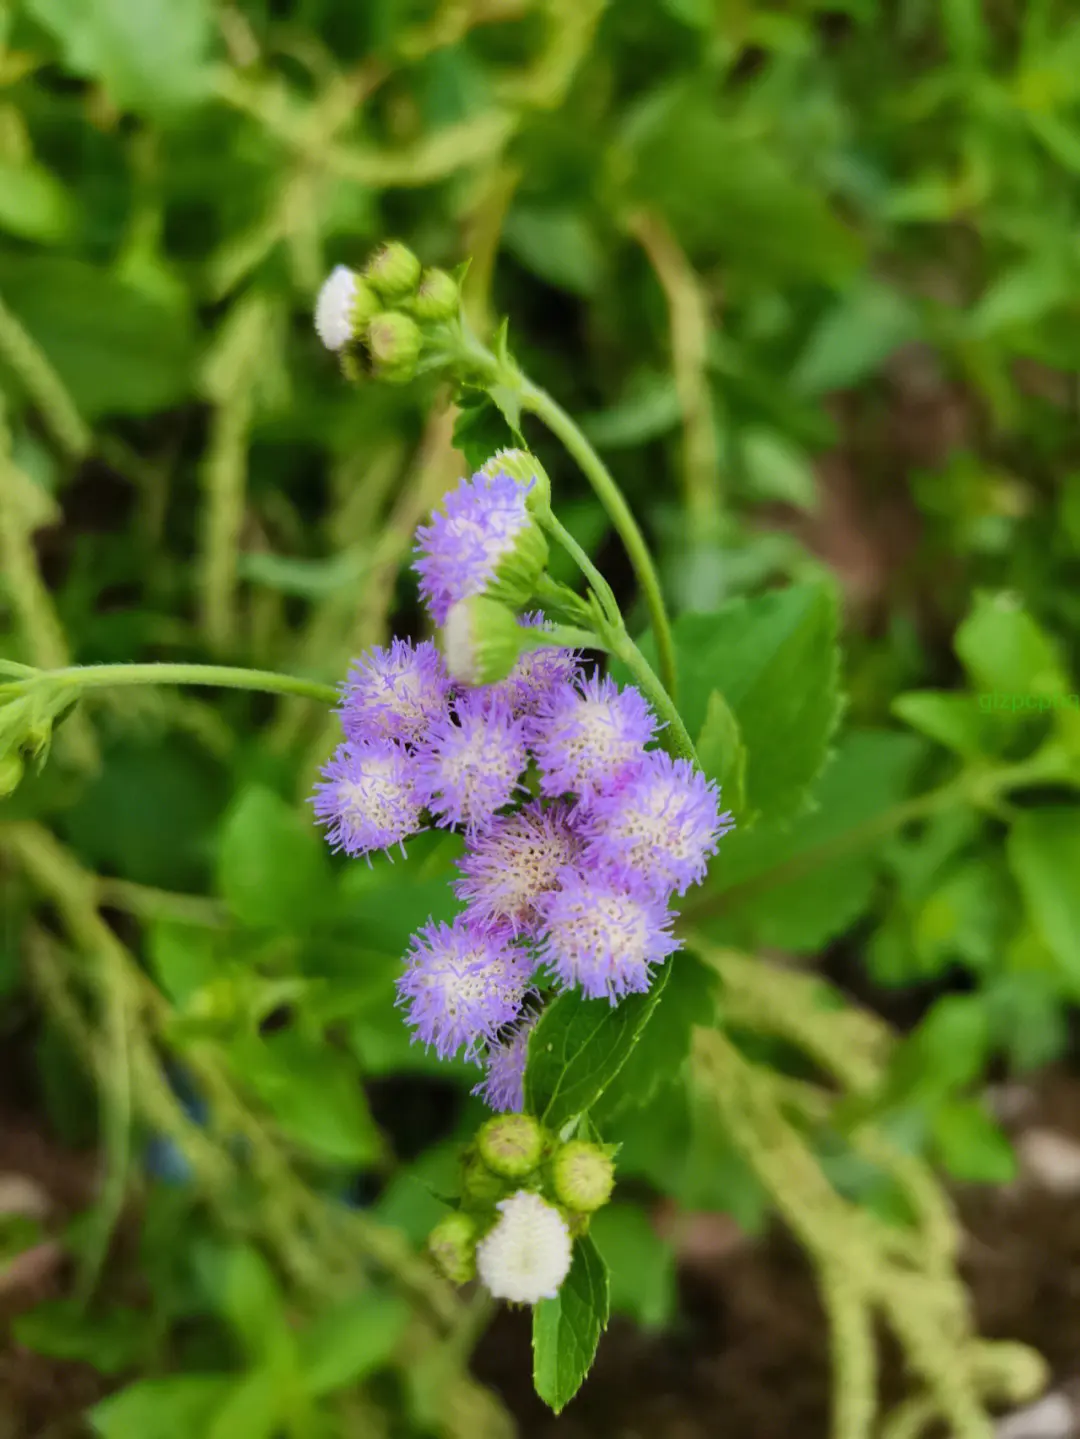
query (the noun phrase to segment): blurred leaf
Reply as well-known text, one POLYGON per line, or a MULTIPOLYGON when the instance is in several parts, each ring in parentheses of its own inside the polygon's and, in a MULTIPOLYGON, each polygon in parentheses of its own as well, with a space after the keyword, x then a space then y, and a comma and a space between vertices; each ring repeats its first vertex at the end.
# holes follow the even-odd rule
POLYGON ((1060 964, 1075 997, 1080 990, 1080 807, 1033 809, 1021 814, 1012 825, 1007 844, 1009 862, 1021 889, 1032 923, 1060 964))
POLYGON ((933 1137, 942 1165, 953 1178, 966 1182, 1002 1185, 1010 1183, 1017 1175, 1016 1159, 1009 1141, 980 1102, 958 1102, 942 1105, 935 1113, 932 1124, 933 1137))
POLYGON ((399 1297, 369 1291, 319 1315, 303 1332, 300 1348, 305 1386, 311 1395, 318 1397, 355 1384, 386 1364, 402 1337, 410 1319, 409 1305, 399 1297))
POLYGON ((18 1343, 33 1352, 54 1359, 89 1364, 101 1374, 113 1376, 147 1362, 153 1338, 140 1311, 117 1305, 90 1312, 80 1300, 60 1299, 42 1303, 13 1321, 13 1334, 18 1343))
POLYGON ((0 228, 18 236, 44 243, 54 243, 67 237, 73 225, 73 210, 68 194, 59 181, 43 168, 30 164, 18 166, 0 161, 0 228))
POLYGON ((556 1413, 560 1413, 577 1392, 591 1368, 601 1334, 607 1325, 609 1314, 608 1276, 604 1262, 590 1238, 586 1236, 575 1243, 572 1266, 556 1298, 542 1300, 533 1308, 533 1376, 537 1395, 556 1413))
POLYGON ((660 1239, 643 1209, 633 1204, 613 1203, 604 1207, 592 1219, 590 1234, 608 1270, 611 1309, 628 1317, 645 1330, 663 1330, 670 1325, 676 1309, 676 1269, 674 1253, 670 1245, 660 1239))
POLYGON ((895 290, 875 282, 867 282, 848 291, 822 319, 810 335, 791 375, 791 385, 800 394, 819 395, 855 385, 880 368, 897 349, 918 337, 920 328, 919 320, 910 303, 895 290))
POLYGON ((276 794, 260 786, 251 786, 239 796, 223 826, 218 859, 218 886, 232 913, 246 925, 298 933, 329 915, 332 893, 329 867, 322 841, 311 823, 276 794))
POLYGON ((57 38, 66 65, 77 74, 102 80, 120 106, 156 115, 166 114, 204 98, 210 91, 209 47, 213 31, 213 13, 208 0, 100 0, 22 0, 27 11, 57 38))
POLYGON ((976 596, 974 607, 956 632, 955 649, 973 683, 985 691, 1042 694, 1064 693, 1068 687, 1054 646, 1031 616, 1011 597, 982 593, 976 596))
POLYGON ((893 1058, 885 1085, 884 1103, 903 1105, 916 1101, 938 1100, 978 1080, 990 1055, 991 1041, 991 1015, 981 995, 944 995, 937 1001, 912 1033, 903 1040, 893 1058))
POLYGON ((582 213, 568 209, 546 209, 517 205, 507 215, 503 231, 503 242, 511 253, 531 272, 562 290, 588 297, 596 291, 603 268, 603 249, 582 213))
POLYGON ((156 920, 150 927, 148 933, 148 957, 152 973, 163 990, 174 1003, 183 1008, 195 993, 213 983, 221 975, 221 966, 215 955, 212 936, 206 929, 166 920, 156 920))
POLYGON ((755 500, 780 502, 811 512, 818 508, 818 491, 813 467, 807 455, 773 430, 751 427, 739 436, 739 445, 751 496, 755 500))
POLYGON ((606 409, 584 415, 580 421, 581 428, 598 449, 620 449, 638 446, 673 431, 681 422, 681 407, 673 376, 653 371, 634 371, 622 398, 606 409))
POLYGON ((1070 277, 1058 266, 1037 258, 997 276, 966 319, 969 333, 983 340, 1013 328, 1034 323, 1075 293, 1076 288, 1070 277))
POLYGON ((525 1083, 526 1107, 556 1132, 595 1104, 630 1056, 664 990, 672 968, 670 961, 659 970, 648 993, 629 995, 613 1007, 605 1000, 586 1000, 578 990, 563 993, 545 1008, 530 1037, 525 1083))
POLYGON ((206 1439, 274 1439, 279 1432, 284 1409, 281 1378, 274 1369, 256 1369, 235 1380, 206 1430, 206 1439))
POLYGON ((894 697, 890 706, 892 713, 916 730, 961 755, 974 756, 981 752, 985 733, 984 706, 975 696, 935 691, 911 691, 894 697))
POLYGON ((207 1435, 214 1415, 232 1388, 234 1381, 230 1376, 188 1374, 179 1376, 140 1380, 94 1406, 89 1415, 96 1431, 106 1439, 190 1439, 196 1434, 207 1435))

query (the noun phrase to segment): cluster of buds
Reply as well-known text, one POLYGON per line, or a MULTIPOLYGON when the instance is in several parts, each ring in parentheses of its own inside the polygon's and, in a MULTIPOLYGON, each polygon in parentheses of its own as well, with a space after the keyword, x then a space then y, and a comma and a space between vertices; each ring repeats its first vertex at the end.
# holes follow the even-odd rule
POLYGON ((399 241, 389 241, 378 249, 360 273, 344 265, 337 266, 324 282, 316 304, 314 328, 325 347, 339 354, 346 368, 355 371, 357 361, 376 378, 392 383, 406 383, 417 375, 427 331, 456 319, 460 306, 459 283, 448 272, 435 268, 423 270, 415 254, 399 241))
POLYGON ((587 1231, 591 1215, 609 1201, 614 1183, 613 1149, 580 1139, 558 1142, 534 1117, 521 1113, 497 1116, 482 1126, 464 1159, 461 1204, 432 1230, 427 1245, 439 1272, 458 1285, 478 1277, 493 1296, 515 1303, 533 1304, 556 1295, 571 1265, 573 1241, 587 1231))

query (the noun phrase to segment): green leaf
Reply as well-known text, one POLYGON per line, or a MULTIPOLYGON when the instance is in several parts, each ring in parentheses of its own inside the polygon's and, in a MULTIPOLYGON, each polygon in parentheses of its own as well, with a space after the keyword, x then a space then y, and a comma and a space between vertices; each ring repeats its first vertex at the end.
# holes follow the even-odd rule
POLYGON ((1069 687, 1055 646, 1035 621, 1012 596, 979 593, 971 612, 962 623, 955 636, 955 649, 973 684, 983 691, 1001 691, 1015 694, 1052 695, 1066 692, 1069 687))
POLYGON ((235 1244, 224 1250, 212 1245, 205 1253, 204 1269, 216 1308, 222 1314, 239 1338, 248 1357, 261 1360, 271 1352, 280 1352, 289 1337, 281 1289, 268 1263, 256 1249, 249 1245, 235 1244))
POLYGON ((673 377, 667 372, 640 370, 633 373, 622 397, 608 408, 587 414, 581 418, 580 426, 596 448, 607 450, 633 448, 669 433, 680 424, 681 406, 673 377))
POLYGON ((275 1369, 261 1368, 252 1371, 233 1383, 205 1432, 207 1439, 273 1439, 279 1432, 284 1409, 281 1377, 275 1369))
POLYGON ((516 440, 514 432, 498 406, 486 396, 459 401, 459 409, 453 429, 453 446, 464 455, 469 470, 475 472, 500 448, 514 447, 516 440))
POLYGON ((233 1044, 231 1054, 236 1076, 248 1085, 272 1114, 285 1136, 320 1159, 336 1164, 363 1165, 373 1162, 381 1152, 380 1137, 369 1112, 354 1063, 347 1056, 329 1046, 286 1029, 265 1037, 245 1036, 233 1044))
POLYGON ((62 1299, 44 1303, 13 1319, 12 1330, 18 1343, 35 1353, 52 1358, 89 1364, 102 1374, 111 1376, 133 1368, 146 1360, 152 1339, 142 1311, 114 1305, 104 1310, 88 1311, 84 1304, 76 1300, 62 1299))
MULTIPOLYGON (((710 935, 747 947, 773 946, 799 953, 812 953, 855 920, 872 900, 876 870, 875 850, 892 834, 890 826, 875 827, 887 811, 905 796, 924 745, 914 737, 891 732, 855 731, 846 736, 814 791, 815 809, 788 823, 762 822, 752 828, 738 827, 721 841, 721 855, 711 872, 703 904, 715 916, 706 926, 710 935)), ((698 922, 692 902, 688 908, 693 923, 698 922)))
POLYGON ((332 898, 330 871, 323 844, 312 824, 274 792, 256 784, 242 792, 226 819, 221 836, 218 864, 218 887, 233 914, 247 926, 299 933, 326 917, 332 898))
MULTIPOLYGON (((802 809, 809 789, 822 769, 839 713, 836 595, 830 585, 802 584, 757 598, 735 600, 711 614, 684 614, 675 621, 674 631, 678 671, 680 710, 691 735, 702 731, 712 693, 718 689, 736 719, 746 750, 746 803, 748 811, 779 822, 802 809)), ((648 635, 642 647, 653 660, 656 647, 648 635)))
POLYGON ((154 298, 99 267, 69 258, 9 254, 0 256, 0 293, 52 362, 86 418, 111 413, 144 415, 178 404, 192 394, 195 350, 190 312, 154 298))
POLYGON ((609 1314, 608 1278, 604 1262, 590 1238, 586 1236, 576 1242, 571 1268, 556 1298, 539 1301, 533 1312, 533 1377, 537 1395, 556 1413, 560 1413, 581 1386, 593 1362, 601 1334, 607 1325, 609 1314))
POLYGON ((967 318, 967 330, 974 338, 987 339, 1005 331, 1035 323, 1073 295, 1074 284, 1066 269, 1054 261, 1036 258, 996 276, 967 318))
POLYGON ((901 1044, 891 1062, 889 1075, 885 1083, 884 1102, 894 1105, 941 1098, 979 1079, 989 1057, 991 1044, 991 1015, 981 995, 946 995, 937 1001, 917 1027, 901 1044))
POLYGON ((819 497, 813 466, 807 454, 776 431, 762 428, 749 428, 739 436, 741 456, 751 497, 756 500, 780 502, 811 512, 817 510, 819 497))
POLYGON ((908 302, 893 289, 871 282, 847 291, 812 332, 793 370, 790 383, 802 395, 819 395, 855 385, 880 368, 893 352, 919 335, 919 321, 908 302))
POLYGON ((660 970, 648 994, 632 994, 613 1007, 605 999, 587 1000, 576 990, 559 995, 543 1012, 530 1037, 525 1083, 526 1108, 556 1131, 591 1108, 629 1058, 663 992, 672 968, 670 962, 660 970))
POLYGON ((222 968, 215 955, 212 935, 207 929, 168 920, 156 920, 149 927, 147 939, 148 958, 151 970, 162 989, 174 1003, 182 1007, 197 993, 221 977, 222 968))
POLYGON ((90 1411, 89 1417, 96 1431, 106 1439, 191 1439, 195 1435, 207 1435, 213 1418, 235 1383, 230 1376, 192 1374, 165 1378, 140 1380, 101 1402, 90 1411))
POLYGON ((33 164, 16 165, 0 162, 0 228, 18 236, 44 243, 51 243, 64 239, 72 228, 73 213, 68 191, 46 170, 33 164))
POLYGON ((699 762, 705 775, 719 784, 722 803, 738 817, 745 809, 747 751, 741 740, 738 723, 720 691, 715 689, 709 698, 705 719, 696 746, 699 762))
POLYGON ((508 251, 527 269, 540 278, 559 288, 584 297, 595 294, 603 272, 605 252, 581 210, 567 208, 541 209, 533 206, 515 205, 504 222, 502 241, 508 251))
POLYGON ((674 1251, 657 1234, 646 1213, 637 1204, 611 1203, 600 1210, 591 1221, 590 1234, 607 1268, 611 1311, 626 1315, 645 1330, 662 1330, 670 1324, 676 1309, 676 1269, 674 1251))
POLYGON ((303 1332, 300 1347, 304 1383, 309 1395, 319 1397, 358 1382, 387 1363, 409 1323, 410 1309, 404 1300, 394 1296, 368 1292, 318 1316, 303 1332))
POLYGON ((77 74, 102 80, 120 106, 160 116, 200 101, 208 94, 211 76, 208 53, 213 30, 213 12, 207 0, 109 0, 24 0, 25 9, 55 36, 66 65, 77 74))
POLYGON ((1017 1175, 1016 1157, 1007 1138, 978 1101, 959 1101, 941 1106, 933 1116, 932 1134, 942 1165, 956 1179, 965 1182, 1001 1185, 1011 1182, 1017 1175))
POLYGON ((986 733, 986 723, 982 717, 987 709, 982 697, 977 701, 976 696, 936 691, 911 691, 895 697, 890 706, 892 713, 916 730, 956 753, 972 757, 982 752, 986 733))
POLYGON ((1057 960, 1070 983, 1074 996, 1080 988, 1080 807, 1032 809, 1020 815, 1012 825, 1007 844, 1009 863, 1018 882, 1033 926, 1057 960))

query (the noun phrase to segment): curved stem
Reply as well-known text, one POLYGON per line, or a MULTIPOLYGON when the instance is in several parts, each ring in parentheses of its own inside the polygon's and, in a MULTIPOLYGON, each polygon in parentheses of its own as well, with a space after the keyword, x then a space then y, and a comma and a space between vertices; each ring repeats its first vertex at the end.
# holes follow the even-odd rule
POLYGON ((621 490, 603 462, 574 421, 548 393, 522 376, 520 384, 521 407, 537 416, 563 444, 576 461, 589 481, 623 542, 645 599, 656 640, 660 672, 666 691, 673 697, 676 686, 676 671, 672 633, 657 572, 647 545, 630 508, 621 490))
POLYGON ((142 663, 138 664, 105 664, 36 671, 30 683, 43 680, 80 690, 120 687, 132 685, 184 685, 243 689, 279 694, 297 695, 331 704, 338 702, 339 692, 335 687, 299 677, 246 668, 184 663, 142 663))

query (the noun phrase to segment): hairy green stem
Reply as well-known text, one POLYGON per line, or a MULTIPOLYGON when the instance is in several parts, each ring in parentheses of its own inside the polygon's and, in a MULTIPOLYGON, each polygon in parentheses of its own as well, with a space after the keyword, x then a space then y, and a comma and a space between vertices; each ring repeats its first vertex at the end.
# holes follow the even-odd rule
POLYGON ((200 664, 150 663, 73 666, 60 669, 36 671, 33 678, 0 687, 0 693, 6 690, 16 693, 35 683, 45 680, 77 690, 112 688, 136 685, 198 686, 243 689, 278 694, 296 695, 330 704, 338 702, 339 694, 335 687, 295 676, 245 668, 200 664))

